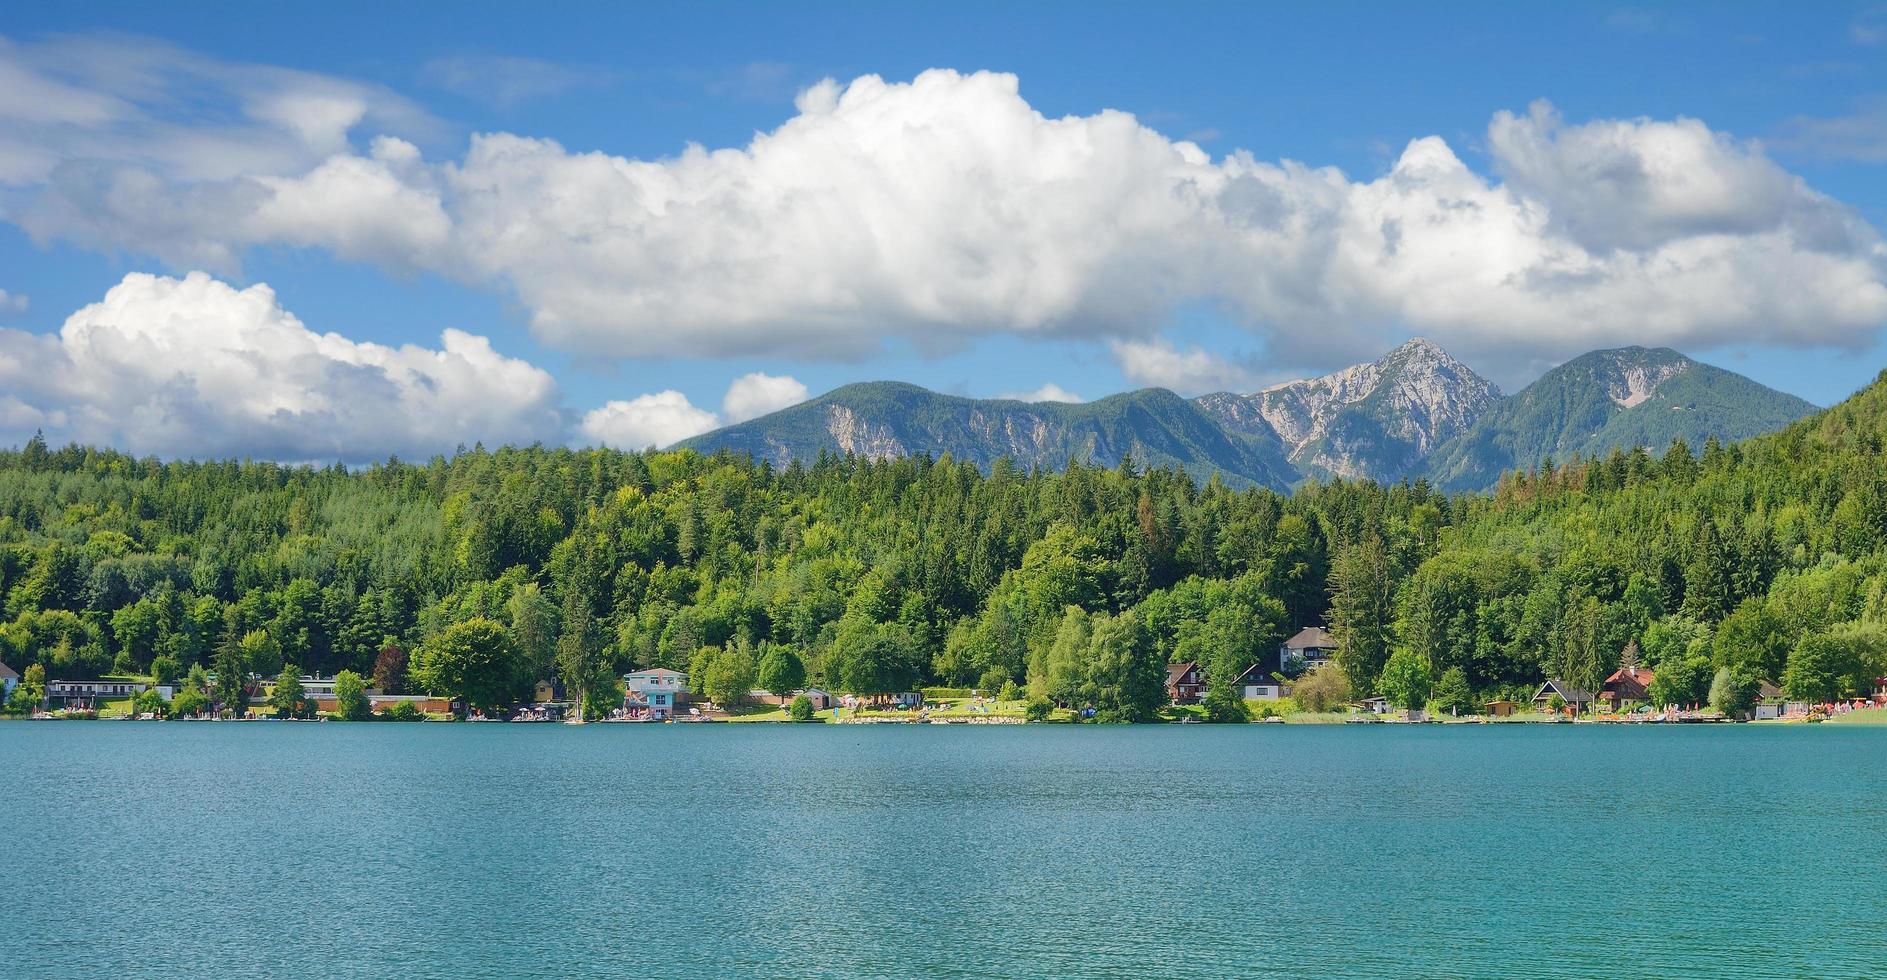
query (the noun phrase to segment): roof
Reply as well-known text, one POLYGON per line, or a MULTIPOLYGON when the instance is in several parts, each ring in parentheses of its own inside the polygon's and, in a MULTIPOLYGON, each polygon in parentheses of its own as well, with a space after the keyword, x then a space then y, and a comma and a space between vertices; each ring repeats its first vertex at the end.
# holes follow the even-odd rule
POLYGON ((1167 667, 1167 677, 1166 682, 1168 686, 1176 685, 1189 671, 1196 669, 1197 662, 1170 663, 1167 667))
POLYGON ((1276 682, 1270 675, 1262 670, 1263 662, 1259 661, 1252 664, 1243 671, 1234 682, 1234 686, 1240 686, 1248 683, 1267 684, 1275 684, 1276 682))
POLYGON ((1648 688, 1654 677, 1654 673, 1651 669, 1642 667, 1621 667, 1606 678, 1603 684, 1604 688, 1622 684, 1631 684, 1639 687, 1648 688))
POLYGON ((647 670, 635 671, 625 675, 627 677, 673 677, 678 678, 686 676, 680 672, 665 668, 653 668, 647 670))
POLYGON ((14 669, 0 661, 0 680, 19 679, 20 675, 14 669))
POLYGON ((1321 627, 1312 626, 1304 628, 1284 643, 1284 648, 1292 650, 1313 649, 1337 649, 1340 645, 1337 640, 1321 627))
POLYGON ((1780 698, 1782 694, 1781 689, 1774 683, 1767 679, 1760 679, 1758 685, 1758 699, 1766 700, 1780 698))
POLYGON ((1534 700, 1550 697, 1551 693, 1558 692, 1564 700, 1570 702, 1590 702, 1594 699, 1590 693, 1572 686, 1556 679, 1548 679, 1541 687, 1534 700))

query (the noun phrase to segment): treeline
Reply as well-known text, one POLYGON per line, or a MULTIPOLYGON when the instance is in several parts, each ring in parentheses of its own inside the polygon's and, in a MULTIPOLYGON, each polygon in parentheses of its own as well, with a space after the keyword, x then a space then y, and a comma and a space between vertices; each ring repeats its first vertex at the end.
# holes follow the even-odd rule
POLYGON ((812 683, 867 694, 933 684, 1012 690, 1109 718, 1146 718, 1160 705, 1165 663, 1198 659, 1212 677, 1214 710, 1237 714, 1230 683, 1298 626, 1328 622, 1339 635, 1348 696, 1381 689, 1403 702, 1477 699, 1555 678, 1593 688, 1635 641, 1671 701, 1702 700, 1718 672, 1774 680, 1807 698, 1863 692, 1879 669, 1887 495, 1878 387, 1826 414, 1750 443, 1566 461, 1508 477, 1493 495, 1448 498, 1423 485, 1330 482, 1287 495, 1197 483, 1174 470, 1072 465, 1061 474, 920 458, 880 462, 834 457, 778 470, 742 457, 531 447, 467 451, 417 464, 394 461, 357 471, 244 462, 163 462, 78 446, 50 451, 38 438, 0 458, 0 659, 56 677, 184 671, 221 662, 271 677, 287 665, 324 674, 347 670, 492 706, 526 695, 530 682, 556 675, 585 692, 603 691, 626 669, 662 666, 688 671, 702 689, 732 694, 754 684, 812 683))

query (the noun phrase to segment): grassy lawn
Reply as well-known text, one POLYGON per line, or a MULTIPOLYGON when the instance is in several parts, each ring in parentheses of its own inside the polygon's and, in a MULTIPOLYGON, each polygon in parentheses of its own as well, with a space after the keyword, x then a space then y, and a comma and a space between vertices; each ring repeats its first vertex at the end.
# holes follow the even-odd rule
POLYGON ((730 722, 781 722, 789 720, 785 706, 764 705, 742 705, 730 711, 726 720, 730 722))
POLYGON ((1834 716, 1827 721, 1828 724, 1859 725, 1887 725, 1887 709, 1862 709, 1834 716))

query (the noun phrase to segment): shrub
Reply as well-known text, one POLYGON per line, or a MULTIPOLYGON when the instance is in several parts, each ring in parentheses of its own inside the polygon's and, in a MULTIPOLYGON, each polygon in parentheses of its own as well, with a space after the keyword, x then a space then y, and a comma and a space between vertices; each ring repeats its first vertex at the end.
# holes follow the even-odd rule
POLYGON ((1025 709, 1025 717, 1028 721, 1037 722, 1045 721, 1051 716, 1053 709, 1053 703, 1044 698, 1036 698, 1029 701, 1025 709))
POLYGON ((806 695, 802 694, 795 697, 790 704, 788 714, 793 721, 800 722, 813 720, 815 712, 811 701, 806 695))
POLYGON ((393 704, 383 711, 380 716, 383 720, 394 721, 425 721, 425 716, 412 701, 401 701, 393 704))

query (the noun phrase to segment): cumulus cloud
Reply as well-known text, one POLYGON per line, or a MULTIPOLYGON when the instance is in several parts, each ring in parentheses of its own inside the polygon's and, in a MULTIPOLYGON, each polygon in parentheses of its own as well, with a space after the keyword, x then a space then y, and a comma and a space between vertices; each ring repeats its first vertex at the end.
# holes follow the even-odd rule
POLYGON ((613 400, 585 414, 580 427, 583 435, 594 444, 624 450, 660 448, 716 428, 719 423, 714 413, 697 408, 680 391, 666 390, 628 400, 613 400))
POLYGON ((18 314, 26 311, 29 304, 29 297, 24 294, 12 293, 4 289, 0 289, 0 314, 18 314))
MULTIPOLYGON (((247 127, 278 135, 297 152, 236 156, 242 172, 203 176, 110 154, 28 170, 32 205, 18 219, 36 235, 155 254, 232 261, 250 244, 281 241, 503 287, 528 309, 535 333, 560 348, 602 356, 867 355, 891 338, 943 348, 992 332, 1097 338, 1140 344, 1176 305, 1207 302, 1248 327, 1280 364, 1326 364, 1370 353, 1413 330, 1496 367, 1625 342, 1705 347, 1754 339, 1777 344, 1861 346, 1887 321, 1887 252, 1876 229, 1772 162, 1762 149, 1687 119, 1564 121, 1546 104, 1494 116, 1486 136, 1493 174, 1476 173, 1438 136, 1412 139, 1386 174, 1369 179, 1239 151, 1217 158, 1116 111, 1048 119, 1024 100, 1015 75, 931 70, 906 83, 868 76, 804 90, 790 119, 739 148, 688 147, 672 158, 633 160, 505 132, 477 135, 461 160, 424 162, 408 143, 348 145, 373 129, 374 92, 249 103, 247 127)), ((80 131, 112 128, 127 99, 74 83, 55 100, 80 131)), ((9 128, 0 139, 0 159, 40 152, 9 128)), ((63 139, 45 152, 70 158, 76 143, 63 139)))
POLYGON ((283 308, 266 284, 239 289, 199 272, 177 279, 133 272, 94 303, 71 315, 56 336, 0 329, 0 426, 15 433, 41 428, 53 437, 110 445, 141 453, 184 456, 250 455, 281 460, 363 460, 446 451, 462 441, 527 442, 561 436, 558 387, 549 374, 523 361, 498 355, 486 338, 448 328, 438 349, 357 342, 337 333, 316 333, 283 308))
POLYGON ((591 443, 626 450, 666 447, 695 435, 764 415, 807 400, 808 388, 795 378, 754 372, 734 379, 725 393, 720 414, 694 406, 682 392, 667 390, 626 400, 613 400, 585 414, 579 425, 581 435, 591 443))
POLYGON ((1182 350, 1163 338, 1149 342, 1131 341, 1114 341, 1110 345, 1122 373, 1135 384, 1166 388, 1181 394, 1190 395, 1219 391, 1247 389, 1253 384, 1254 374, 1246 367, 1194 345, 1182 350))
POLYGON ((110 36, 66 37, 25 44, 0 37, 0 213, 39 239, 61 238, 91 247, 152 255, 178 265, 233 269, 247 246, 280 243, 318 245, 371 261, 399 260, 401 249, 372 247, 363 240, 400 222, 419 220, 421 236, 437 228, 422 211, 428 176, 415 171, 389 172, 402 159, 417 164, 419 153, 401 139, 438 133, 440 125, 407 99, 381 87, 309 72, 209 58, 159 41, 110 36), (357 130, 370 135, 370 153, 362 154, 351 139, 357 130))
POLYGON ((997 396, 1001 398, 1033 403, 1040 402, 1081 403, 1086 400, 1051 381, 1032 391, 1008 393, 997 396))
POLYGON ((722 415, 725 423, 731 424, 768 414, 807 400, 809 393, 806 386, 793 377, 768 375, 760 372, 753 372, 735 379, 729 386, 722 403, 722 415))

